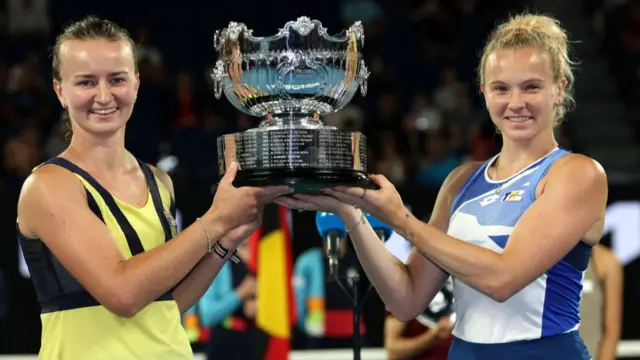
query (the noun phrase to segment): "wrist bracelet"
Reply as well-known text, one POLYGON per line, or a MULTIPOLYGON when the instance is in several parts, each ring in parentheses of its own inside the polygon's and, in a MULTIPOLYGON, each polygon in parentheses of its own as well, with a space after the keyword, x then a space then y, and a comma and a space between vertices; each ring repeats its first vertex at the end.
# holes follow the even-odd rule
POLYGON ((364 212, 362 212, 362 216, 361 217, 355 224, 350 227, 349 226, 346 230, 348 234, 349 233, 356 229, 357 227, 366 222, 366 218, 364 212))
POLYGON ((208 227, 204 221, 200 218, 195 219, 202 225, 205 236, 207 243, 207 253, 213 252, 212 251, 214 245, 212 240, 210 236, 208 231, 208 227))
POLYGON ((223 259, 225 261, 230 259, 235 263, 239 263, 240 261, 236 254, 237 254, 237 250, 233 251, 231 251, 227 249, 220 244, 220 242, 216 242, 214 246, 213 247, 213 253, 217 255, 223 259))

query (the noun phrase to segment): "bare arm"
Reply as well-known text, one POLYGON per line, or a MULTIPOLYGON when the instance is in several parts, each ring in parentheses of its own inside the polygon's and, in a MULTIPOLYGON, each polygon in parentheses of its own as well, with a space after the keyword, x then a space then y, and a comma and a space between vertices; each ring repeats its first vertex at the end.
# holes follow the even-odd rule
MULTIPOLYGON (((449 275, 430 260, 414 249, 408 259, 406 265, 393 256, 385 247, 368 223, 357 227, 349 233, 364 270, 389 310, 395 317, 402 321, 408 321, 415 318, 420 312, 424 310, 441 288, 449 275)), ((450 210, 453 197, 472 171, 476 168, 478 164, 466 164, 453 171, 448 177, 441 188, 435 203, 429 224, 441 232, 446 231, 448 227, 450 210)), ((362 216, 360 211, 351 210, 348 214, 341 215, 349 229, 358 222, 362 216)))
MULTIPOLYGON (((181 313, 183 313, 193 306, 205 293, 217 275, 224 264, 224 260, 214 254, 208 254, 203 257, 184 279, 182 279, 172 293, 181 313)), ((175 200, 175 194, 172 180, 166 173, 154 167, 151 167, 157 177, 169 192, 173 200, 175 200)), ((223 243, 223 246, 230 247, 223 243)))
MULTIPOLYGON (((171 241, 154 249, 125 260, 110 231, 88 208, 86 194, 83 186, 69 171, 53 166, 45 166, 30 176, 25 183, 19 200, 18 209, 21 233, 42 240, 64 266, 100 303, 119 316, 130 317, 182 280, 207 252, 207 242, 202 226, 194 223, 171 241)), ((226 231, 213 213, 207 213, 203 217, 209 228, 210 235, 216 240, 226 231)))
POLYGON ((459 241, 449 236, 436 227, 425 224, 412 217, 406 220, 403 228, 409 235, 414 245, 433 261, 464 282, 497 301, 505 301, 559 261, 573 248, 596 222, 603 219, 607 196, 607 183, 604 171, 595 161, 580 155, 567 155, 565 159, 557 162, 547 176, 548 180, 544 186, 542 193, 522 216, 513 231, 503 252, 499 253, 479 246, 459 241))
POLYGON ((399 360, 412 358, 420 354, 430 348, 438 339, 438 332, 433 330, 421 334, 411 338, 403 337, 402 335, 408 324, 402 322, 391 316, 387 316, 385 320, 384 335, 384 346, 388 359, 393 360, 399 360))
POLYGON ((623 270, 619 261, 613 253, 608 249, 597 245, 593 252, 597 252, 596 262, 596 266, 601 274, 604 287, 604 332, 600 343, 597 360, 616 360, 617 346, 621 336, 622 318, 623 280, 623 270))

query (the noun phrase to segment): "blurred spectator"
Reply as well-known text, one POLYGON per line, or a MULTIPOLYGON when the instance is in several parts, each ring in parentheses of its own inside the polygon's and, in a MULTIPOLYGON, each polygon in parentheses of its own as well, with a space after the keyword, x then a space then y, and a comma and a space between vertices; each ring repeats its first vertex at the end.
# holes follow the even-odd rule
POLYGON ((6 142, 4 149, 4 165, 3 174, 5 190, 12 189, 18 193, 23 182, 31 172, 34 167, 38 165, 41 160, 39 156, 39 146, 33 146, 34 139, 31 131, 25 131, 25 134, 13 138, 6 142))
MULTIPOLYGON (((199 319, 201 326, 210 328, 206 354, 208 359, 219 359, 220 354, 233 354, 233 359, 244 360, 261 360, 265 355, 268 336, 255 327, 256 303, 256 277, 250 273, 247 266, 250 254, 248 242, 244 242, 239 246, 237 255, 241 259, 241 263, 227 262, 223 267, 206 293, 194 307, 190 309, 186 316, 196 315, 199 319)), ((194 323, 193 319, 187 322, 194 323)))
POLYGON ((38 54, 31 52, 22 62, 18 63, 11 68, 7 84, 7 90, 9 98, 12 104, 12 108, 21 119, 21 121, 43 123, 49 114, 47 104, 50 97, 50 89, 46 87, 44 78, 40 70, 40 60, 38 54))
POLYGON ((447 113, 457 109, 459 98, 459 94, 467 90, 467 85, 459 81, 457 70, 452 67, 447 67, 443 72, 441 84, 434 92, 434 104, 447 113))
POLYGON ((426 151, 426 155, 417 165, 415 180, 416 184, 423 186, 440 186, 451 171, 461 164, 461 162, 453 151, 448 147, 448 140, 445 136, 444 132, 440 131, 429 132, 428 138, 425 144, 426 151))
POLYGON ((396 141, 396 138, 393 133, 385 133, 380 136, 381 151, 379 157, 377 157, 375 172, 383 175, 393 183, 398 186, 403 186, 408 184, 409 180, 409 170, 408 162, 405 156, 400 154, 396 141))
POLYGON ((9 34, 15 37, 47 36, 51 30, 51 22, 48 12, 49 0, 6 0, 8 24, 9 34))
POLYGON ((56 156, 62 152, 66 148, 68 144, 68 130, 66 126, 63 121, 59 121, 52 129, 50 134, 46 141, 44 148, 44 154, 47 159, 56 156))
POLYGON ((5 301, 6 303, 6 293, 4 276, 2 271, 0 269, 0 329, 4 328, 3 327, 6 310, 5 301))
POLYGON ((176 88, 176 104, 177 112, 171 124, 171 129, 174 130, 181 128, 190 127, 196 125, 195 100, 193 92, 193 83, 191 75, 187 72, 181 72, 177 75, 176 88))
POLYGON ((429 328, 421 324, 418 320, 414 319, 408 322, 402 322, 397 319, 391 314, 387 314, 385 321, 385 341, 384 345, 387 355, 390 360, 446 360, 452 340, 451 332, 453 327, 453 322, 449 316, 443 317, 434 328, 429 328))
POLYGON ((152 38, 150 29, 147 25, 141 24, 136 28, 134 40, 136 44, 136 54, 139 62, 147 62, 154 68, 161 68, 163 65, 163 58, 159 49, 155 46, 152 38))
POLYGON ((350 104, 341 110, 327 115, 323 119, 325 125, 330 126, 334 126, 339 129, 347 131, 357 131, 361 130, 364 120, 364 113, 358 106, 353 104, 350 104))
POLYGON ((498 148, 495 141, 500 138, 496 133, 496 129, 493 123, 490 119, 472 124, 469 130, 468 137, 468 156, 466 160, 471 161, 486 161, 497 152, 498 148))

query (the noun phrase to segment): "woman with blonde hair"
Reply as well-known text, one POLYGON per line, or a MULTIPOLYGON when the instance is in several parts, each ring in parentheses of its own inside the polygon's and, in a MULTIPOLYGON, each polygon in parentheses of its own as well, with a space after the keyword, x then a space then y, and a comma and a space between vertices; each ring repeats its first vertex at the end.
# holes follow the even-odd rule
POLYGON ((414 319, 432 299, 449 276, 453 276, 456 318, 449 360, 540 360, 586 360, 591 358, 577 331, 580 323, 579 310, 583 278, 592 249, 602 235, 607 194, 607 181, 603 168, 593 159, 561 149, 554 136, 554 128, 563 118, 568 106, 572 104, 571 92, 574 81, 566 34, 557 21, 547 16, 524 14, 502 23, 488 39, 479 67, 479 82, 490 117, 502 136, 503 144, 500 153, 485 162, 464 164, 452 171, 442 186, 429 222, 424 223, 407 212, 394 186, 384 176, 372 175, 371 179, 379 185, 380 190, 340 187, 325 190, 326 195, 283 197, 276 201, 293 208, 339 213, 345 223, 364 269, 391 313, 403 322, 414 319), (405 265, 388 252, 364 217, 362 210, 391 225, 416 247, 405 265))

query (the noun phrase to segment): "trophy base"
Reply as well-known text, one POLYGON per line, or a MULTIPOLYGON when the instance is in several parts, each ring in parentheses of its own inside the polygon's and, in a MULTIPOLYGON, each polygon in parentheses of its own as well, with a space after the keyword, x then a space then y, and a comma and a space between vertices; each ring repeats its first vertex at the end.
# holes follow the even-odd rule
MULTIPOLYGON (((357 171, 342 170, 310 169, 251 169, 251 170, 239 170, 232 185, 238 187, 249 186, 254 187, 277 186, 287 185, 294 189, 294 193, 303 194, 316 195, 324 193, 323 189, 341 185, 346 186, 357 187, 369 189, 377 189, 377 186, 369 179, 365 173, 357 171)), ((217 186, 215 184, 214 191, 217 186)))

